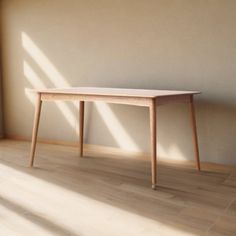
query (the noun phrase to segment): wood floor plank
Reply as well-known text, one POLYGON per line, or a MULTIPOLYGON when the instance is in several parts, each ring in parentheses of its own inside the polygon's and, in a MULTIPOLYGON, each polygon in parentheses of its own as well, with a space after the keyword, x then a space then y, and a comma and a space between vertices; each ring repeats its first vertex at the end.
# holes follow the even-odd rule
POLYGON ((236 206, 235 167, 207 164, 205 169, 201 172, 194 170, 191 165, 181 165, 163 161, 159 162, 158 185, 156 192, 150 189, 150 161, 134 157, 109 154, 91 153, 84 158, 78 158, 78 149, 74 147, 41 144, 37 145, 35 168, 27 168, 30 144, 26 142, 3 140, 0 145, 0 235, 79 235, 87 236, 96 235, 107 236, 114 235, 141 236, 203 235, 235 235, 236 206))
POLYGON ((207 233, 206 235, 209 236, 235 236, 236 234, 236 217, 224 216, 222 216, 210 229, 207 233))
POLYGON ((227 209, 225 213, 226 215, 231 216, 236 218, 236 196, 235 194, 235 199, 232 203, 227 209))

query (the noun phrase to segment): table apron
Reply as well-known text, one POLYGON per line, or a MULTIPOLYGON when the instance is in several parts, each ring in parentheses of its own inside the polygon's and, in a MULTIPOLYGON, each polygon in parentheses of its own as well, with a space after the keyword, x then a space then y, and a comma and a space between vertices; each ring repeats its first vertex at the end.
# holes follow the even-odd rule
POLYGON ((149 107, 153 98, 140 97, 122 96, 115 96, 95 95, 91 95, 71 94, 65 94, 45 93, 41 93, 41 100, 44 101, 75 101, 77 100, 82 101, 93 102, 100 101, 109 103, 124 104, 129 105, 144 106, 149 107))
POLYGON ((120 96, 95 95, 70 94, 65 94, 45 93, 41 93, 41 100, 44 101, 74 101, 76 100, 92 102, 97 101, 101 101, 111 103, 122 104, 139 106, 143 106, 150 107, 150 105, 153 99, 156 99, 156 105, 158 106, 167 104, 172 103, 188 103, 190 102, 193 95, 191 94, 178 95, 166 96, 162 96, 155 98, 142 97, 120 96))
POLYGON ((182 94, 184 95, 179 95, 165 96, 157 97, 156 100, 156 105, 158 106, 165 105, 171 103, 190 103, 193 96, 192 94, 182 94))

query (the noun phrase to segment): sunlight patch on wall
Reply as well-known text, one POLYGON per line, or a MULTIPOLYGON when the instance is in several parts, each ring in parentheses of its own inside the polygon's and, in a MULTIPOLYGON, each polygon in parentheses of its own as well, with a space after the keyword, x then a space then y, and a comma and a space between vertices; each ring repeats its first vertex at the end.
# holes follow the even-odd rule
POLYGON ((140 151, 140 149, 133 140, 127 132, 116 116, 111 109, 108 104, 107 104, 103 102, 96 102, 94 103, 97 110, 113 137, 116 141, 119 146, 120 147, 126 150, 139 151, 140 151))
POLYGON ((29 64, 28 62, 24 61, 23 63, 23 67, 24 75, 31 84, 34 87, 32 88, 43 89, 45 88, 45 86, 41 79, 37 74, 32 68, 29 64))
POLYGON ((31 39, 26 33, 22 32, 22 41, 23 47, 26 51, 32 58, 42 70, 48 77, 49 80, 53 83, 55 87, 70 87, 70 85, 66 80, 61 74, 47 57, 38 47, 31 39))
MULTIPOLYGON (((39 67, 54 86, 59 88, 66 87, 70 87, 70 85, 53 64, 42 51, 26 33, 22 31, 22 45, 24 49, 39 67)), ((127 150, 131 150, 140 151, 140 150, 126 131, 115 115, 107 104, 103 103, 96 103, 95 105, 101 117, 104 121, 108 129, 116 141, 119 147, 123 148, 127 150)), ((24 74, 27 79, 34 88, 47 88, 43 81, 26 61, 24 61, 24 74)), ((75 122, 75 118, 74 116, 66 104, 62 102, 56 102, 58 107, 69 123, 76 131, 78 134, 78 126, 75 122)), ((26 91, 26 95, 32 102, 33 100, 29 92, 26 91)), ((75 101, 74 104, 77 108, 75 101)))
MULTIPOLYGON (((32 86, 33 88, 38 89, 42 89, 46 88, 45 84, 42 81, 42 80, 32 68, 29 64, 28 62, 24 61, 23 64, 24 75, 25 77, 32 86)), ((73 114, 65 103, 66 102, 56 101, 55 103, 66 119, 70 125, 74 128, 75 126, 75 118, 73 114)), ((25 88, 25 93, 26 95, 33 104, 35 103, 35 95, 32 90, 32 89, 25 88)))
POLYGON ((168 149, 163 148, 163 146, 159 143, 157 143, 157 149, 158 155, 157 153, 157 158, 165 159, 167 158, 173 160, 186 160, 186 158, 182 152, 181 151, 177 144, 173 144, 173 142, 168 149))
MULTIPOLYGON (((60 87, 58 88, 66 87, 70 87, 69 83, 66 80, 47 57, 39 48, 28 35, 24 32, 22 32, 22 45, 24 49, 33 60, 39 67, 54 86, 55 87, 60 87)), ((43 80, 38 76, 36 72, 35 73, 29 65, 30 64, 24 62, 24 72, 26 77, 35 89, 46 88, 48 87, 42 82, 43 80), (34 82, 35 79, 38 82, 34 82)), ((61 101, 55 101, 55 102, 57 106, 64 116, 70 125, 70 126, 74 128, 77 134, 78 134, 78 126, 76 120, 77 120, 73 113, 71 111, 66 103, 61 101)), ((26 93, 26 96, 32 101, 32 98, 29 98, 30 97, 29 93, 26 93)), ((78 108, 76 102, 72 102, 76 108, 77 110, 78 108)))
POLYGON ((173 143, 172 143, 168 149, 168 153, 167 157, 171 157, 171 159, 176 160, 186 160, 186 158, 180 150, 180 149, 177 144, 173 143))

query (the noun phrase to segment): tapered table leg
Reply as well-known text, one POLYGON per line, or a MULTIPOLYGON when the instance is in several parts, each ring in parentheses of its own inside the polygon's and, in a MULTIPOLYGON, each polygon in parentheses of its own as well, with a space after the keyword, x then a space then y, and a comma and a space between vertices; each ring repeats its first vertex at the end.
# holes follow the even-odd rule
POLYGON ((193 141, 195 153, 196 164, 196 168, 200 171, 201 168, 200 167, 199 150, 198 145, 198 141, 197 132, 196 123, 195 110, 193 96, 191 96, 190 99, 190 106, 191 120, 193 135, 193 141))
POLYGON ((37 98, 35 108, 34 122, 32 136, 31 148, 30 157, 30 164, 29 162, 30 167, 32 167, 34 163, 34 159, 36 147, 37 138, 39 123, 41 111, 42 104, 41 97, 40 93, 37 93, 37 98))
POLYGON ((151 163, 152 181, 152 189, 156 189, 157 176, 156 165, 156 140, 157 142, 156 135, 156 102, 153 98, 151 104, 149 108, 150 112, 150 134, 151 152, 151 163))
POLYGON ((83 155, 83 145, 84 129, 84 101, 80 101, 80 113, 79 118, 80 134, 79 146, 80 152, 80 157, 84 156, 83 155))

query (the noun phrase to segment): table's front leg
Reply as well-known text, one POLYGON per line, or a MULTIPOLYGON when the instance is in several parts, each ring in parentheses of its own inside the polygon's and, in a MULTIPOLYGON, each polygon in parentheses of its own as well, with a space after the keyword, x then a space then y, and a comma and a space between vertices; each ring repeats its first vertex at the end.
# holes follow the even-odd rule
POLYGON ((84 101, 80 101, 80 109, 79 107, 80 111, 79 123, 80 129, 80 135, 79 133, 80 137, 79 144, 80 153, 80 157, 84 156, 83 155, 83 145, 84 129, 84 101))
POLYGON ((196 123, 196 118, 195 113, 194 100, 193 95, 191 95, 190 100, 190 106, 191 120, 193 136, 193 141, 195 153, 196 165, 197 170, 201 171, 200 170, 201 168, 200 165, 199 150, 198 143, 197 130, 196 123))
POLYGON ((31 148, 30 159, 30 167, 32 167, 34 163, 34 159, 36 147, 37 138, 39 123, 41 111, 42 104, 41 95, 40 93, 37 93, 37 98, 35 108, 34 122, 32 136, 31 148))
POLYGON ((150 135, 151 153, 151 164, 152 182, 152 189, 156 189, 157 178, 156 155, 157 154, 156 147, 157 138, 156 131, 156 100, 154 99, 152 99, 149 107, 150 123, 150 135))

